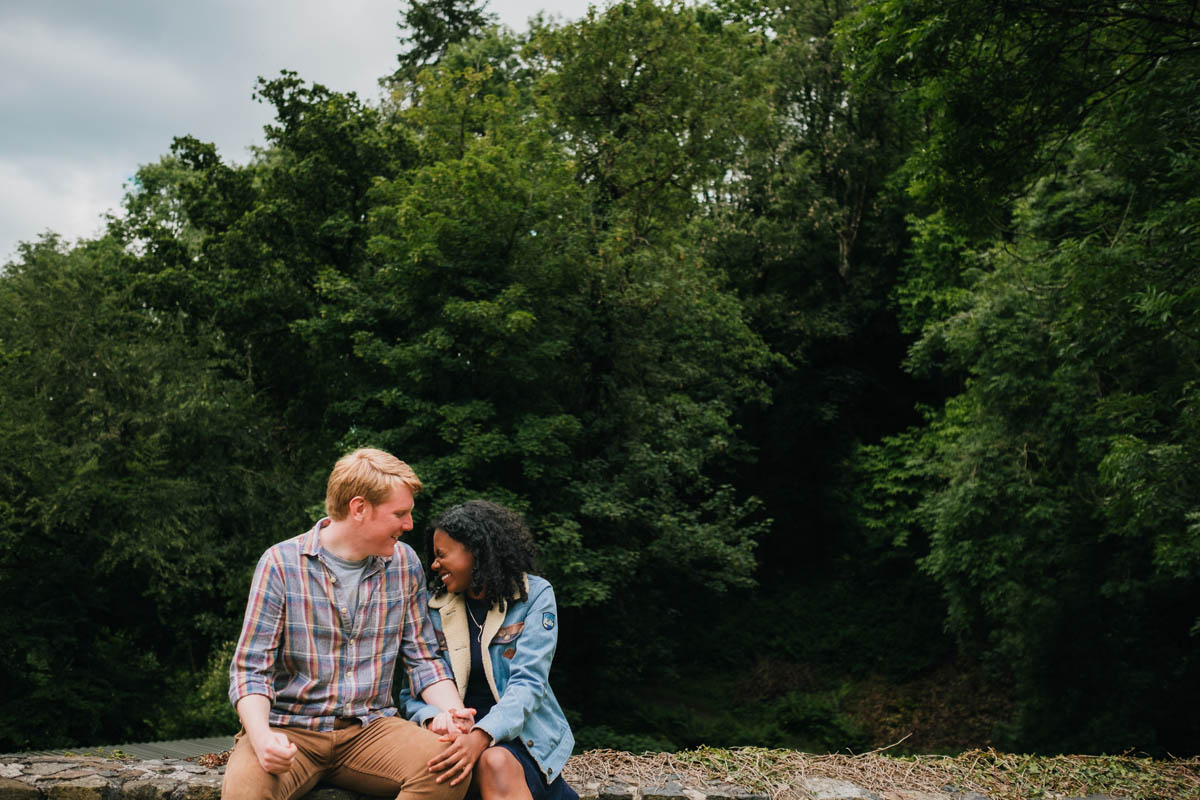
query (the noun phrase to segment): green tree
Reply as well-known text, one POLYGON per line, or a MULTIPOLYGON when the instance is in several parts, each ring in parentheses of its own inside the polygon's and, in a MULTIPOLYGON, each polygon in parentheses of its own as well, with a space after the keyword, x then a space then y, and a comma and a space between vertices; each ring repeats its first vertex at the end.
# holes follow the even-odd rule
POLYGON ((888 298, 900 273, 908 235, 904 219, 908 203, 892 177, 906 156, 914 134, 906 110, 885 93, 851 84, 834 33, 837 22, 850 11, 850 3, 725 2, 718 5, 731 20, 725 27, 743 32, 741 48, 753 54, 754 83, 743 88, 738 101, 759 110, 754 123, 740 126, 740 145, 706 202, 703 239, 707 261, 726 273, 741 298, 751 325, 780 357, 772 378, 774 401, 764 414, 752 409, 744 415, 747 437, 759 450, 758 467, 746 467, 740 479, 757 487, 777 518, 791 520, 764 540, 764 575, 772 575, 772 566, 791 576, 796 560, 803 560, 817 579, 830 574, 829 563, 854 545, 856 511, 846 501, 847 471, 844 465, 859 441, 872 441, 915 421, 910 406, 923 387, 897 369, 907 344, 888 298))
POLYGON ((1192 58, 1200 22, 1190 0, 1149 0, 1126 4, 1072 0, 981 2, 883 0, 865 5, 841 26, 842 40, 861 82, 906 90, 918 108, 926 130, 923 145, 912 152, 911 190, 937 204, 977 231, 1006 225, 1011 202, 1028 188, 1030 176, 1053 167, 1063 146, 1089 115, 1110 99, 1136 96, 1146 84, 1156 82, 1162 63, 1192 58))
MULTIPOLYGON (((911 365, 965 377, 964 385, 917 437, 924 491, 914 513, 931 544, 923 565, 946 593, 949 625, 967 647, 982 648, 1015 677, 1022 711, 1008 742, 1025 748, 1109 751, 1135 747, 1158 751, 1195 749, 1200 732, 1176 710, 1197 701, 1197 575, 1195 389, 1197 383, 1195 283, 1197 207, 1194 197, 1200 112, 1192 91, 1200 63, 1183 42, 1190 28, 1179 4, 1091 7, 911 7, 886 3, 866 9, 856 21, 859 46, 878 41, 863 67, 906 79, 930 117, 931 146, 910 163, 913 190, 938 203, 935 213, 921 220, 906 297, 924 329, 911 365), (982 108, 981 116, 958 117, 962 107, 982 108), (978 141, 980 123, 995 129, 978 141), (975 206, 958 202, 973 193, 975 206)), ((897 474, 899 461, 875 474, 897 474)))
POLYGON ((487 2, 474 3, 469 0, 408 0, 407 7, 402 13, 402 21, 398 26, 408 34, 399 38, 402 48, 397 57, 400 66, 392 77, 393 81, 412 83, 422 69, 437 64, 451 47, 477 37, 487 28, 495 23, 496 15, 485 13, 487 2))
MULTIPOLYGON (((480 493, 530 512, 542 548, 544 566, 581 631, 633 618, 646 603, 660 603, 664 613, 652 625, 667 630, 686 602, 680 591, 699 582, 716 591, 749 583, 760 525, 749 518, 757 503, 727 485, 728 469, 746 456, 732 417, 740 405, 767 400, 760 376, 770 356, 744 321, 738 301, 705 265, 688 233, 688 214, 671 215, 629 192, 615 204, 607 183, 581 168, 575 117, 551 113, 578 64, 554 54, 560 34, 577 43, 590 29, 585 21, 577 32, 545 31, 546 41, 526 51, 527 82, 496 81, 513 70, 477 61, 484 40, 453 49, 418 81, 418 100, 401 117, 415 133, 423 163, 412 171, 379 183, 373 193, 368 257, 356 274, 325 273, 319 286, 323 307, 297 327, 312 345, 350 354, 360 388, 331 407, 346 446, 372 440, 406 455, 429 483, 432 509, 480 493)), ((598 684, 606 671, 636 672, 678 646, 670 637, 647 637, 653 646, 616 637, 598 640, 578 634, 561 658, 566 674, 598 684)), ((687 160, 648 127, 632 132, 625 146, 651 157, 660 144, 683 166, 687 160)), ((696 206, 685 186, 700 179, 688 168, 673 180, 671 207, 696 206)), ((639 21, 614 8, 624 36, 636 33, 639 21)), ((694 42, 678 44, 696 54, 694 42)))
POLYGON ((138 305, 128 279, 131 256, 108 237, 66 249, 53 237, 24 246, 0 279, 0 470, 0 588, 6 613, 0 628, 10 645, 0 660, 0 675, 10 689, 4 694, 0 741, 9 750, 147 737, 158 706, 169 704, 167 674, 202 668, 211 638, 240 607, 229 601, 231 585, 241 583, 240 565, 253 558, 247 530, 262 507, 273 508, 291 488, 287 478, 273 472, 258 407, 243 383, 226 379, 210 355, 212 331, 190 336, 179 314, 138 305))
POLYGON ((258 97, 276 108, 276 124, 267 127, 267 147, 253 164, 243 167, 225 165, 213 145, 188 137, 177 138, 163 164, 140 169, 127 202, 127 217, 114 221, 113 232, 143 255, 135 265, 144 301, 155 307, 179 309, 190 319, 213 325, 222 334, 218 344, 224 369, 246 382, 270 404, 279 421, 278 448, 302 461, 325 461, 334 442, 323 430, 326 408, 344 393, 355 391, 341 353, 315 351, 292 329, 296 321, 312 315, 319 304, 318 285, 324 273, 352 274, 365 257, 370 190, 376 180, 400 173, 416 160, 412 139, 381 111, 364 105, 355 95, 332 92, 318 84, 308 85, 291 72, 272 80, 259 80, 258 97))

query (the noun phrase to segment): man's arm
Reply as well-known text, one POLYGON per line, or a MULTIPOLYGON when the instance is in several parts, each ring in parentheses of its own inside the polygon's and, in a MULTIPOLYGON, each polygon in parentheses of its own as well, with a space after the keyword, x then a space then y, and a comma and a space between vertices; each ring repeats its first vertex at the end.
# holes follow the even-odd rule
POLYGON ((440 680, 425 688, 421 694, 422 701, 439 709, 442 713, 432 718, 429 728, 437 733, 446 733, 452 730, 457 730, 465 733, 473 726, 475 713, 474 709, 464 709, 454 680, 440 680))
POLYGON ((462 703, 459 697, 456 685, 453 680, 443 679, 429 685, 421 693, 421 698, 424 702, 435 706, 442 710, 449 710, 453 708, 461 708, 462 703))
POLYGON ((297 748, 284 733, 270 728, 269 723, 270 700, 264 695, 252 694, 245 696, 238 701, 236 708, 237 712, 261 767, 270 774, 282 774, 288 772, 292 765, 297 748))
POLYGON ((273 678, 276 654, 283 636, 285 621, 283 602, 286 595, 281 569, 269 551, 260 558, 253 578, 240 635, 231 661, 229 697, 232 705, 237 708, 243 698, 252 695, 262 695, 268 700, 268 708, 274 699, 273 678))
POLYGON ((270 729, 271 681, 275 653, 282 635, 283 625, 282 593, 277 583, 280 577, 267 553, 263 555, 256 568, 241 632, 230 668, 230 697, 261 767, 270 774, 282 774, 291 768, 296 748, 281 731, 270 729))
MULTIPOLYGON (((407 588, 404 604, 401 610, 400 657, 407 673, 408 685, 415 697, 426 698, 426 690, 441 682, 449 682, 448 691, 453 694, 453 699, 438 690, 438 694, 456 706, 462 706, 454 686, 452 672, 440 653, 428 605, 428 594, 424 587, 422 569, 414 551, 407 545, 401 543, 397 550, 405 556, 403 581, 407 588)), ((438 706, 445 710, 448 706, 438 706)))

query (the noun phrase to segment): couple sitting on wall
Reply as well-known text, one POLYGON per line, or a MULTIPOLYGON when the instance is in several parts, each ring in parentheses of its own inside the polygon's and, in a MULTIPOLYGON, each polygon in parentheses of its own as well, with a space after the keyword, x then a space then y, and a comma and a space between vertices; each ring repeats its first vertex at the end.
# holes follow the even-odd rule
POLYGON ((339 459, 328 480, 325 517, 306 533, 273 546, 259 560, 231 670, 230 697, 243 724, 226 768, 221 798, 297 798, 322 781, 364 793, 408 800, 460 800, 469 790, 487 800, 578 800, 560 775, 575 740, 547 680, 557 641, 557 610, 551 585, 531 572, 535 550, 529 530, 514 512, 486 501, 472 501, 447 509, 429 527, 424 544, 429 565, 426 575, 412 548, 399 539, 413 527, 412 510, 422 484, 410 467, 386 452, 361 448, 339 459), (394 705, 392 678, 399 658, 409 680, 394 705))

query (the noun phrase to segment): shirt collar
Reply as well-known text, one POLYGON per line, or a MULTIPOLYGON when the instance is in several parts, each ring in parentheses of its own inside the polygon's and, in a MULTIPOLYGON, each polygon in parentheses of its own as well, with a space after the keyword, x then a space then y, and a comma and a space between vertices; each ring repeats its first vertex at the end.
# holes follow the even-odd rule
MULTIPOLYGON (((320 520, 302 537, 301 548, 302 555, 318 559, 322 551, 320 536, 320 530, 331 523, 331 518, 325 517, 320 520)), ((371 556, 371 567, 390 563, 392 557, 371 556)))
POLYGON ((321 550, 320 539, 320 529, 331 522, 331 518, 325 517, 320 520, 303 536, 301 544, 303 556, 318 557, 321 550))

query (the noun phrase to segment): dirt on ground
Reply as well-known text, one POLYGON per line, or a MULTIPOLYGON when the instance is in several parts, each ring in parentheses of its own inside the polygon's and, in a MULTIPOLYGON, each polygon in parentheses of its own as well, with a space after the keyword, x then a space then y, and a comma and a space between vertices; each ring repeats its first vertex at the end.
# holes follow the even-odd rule
POLYGON ((899 683, 890 678, 873 675, 855 682, 844 707, 867 731, 872 749, 895 745, 896 753, 955 754, 974 749, 985 750, 993 746, 997 728, 1011 721, 1014 713, 1015 701, 1010 687, 994 679, 989 679, 979 667, 959 661, 949 661, 923 676, 899 683))

